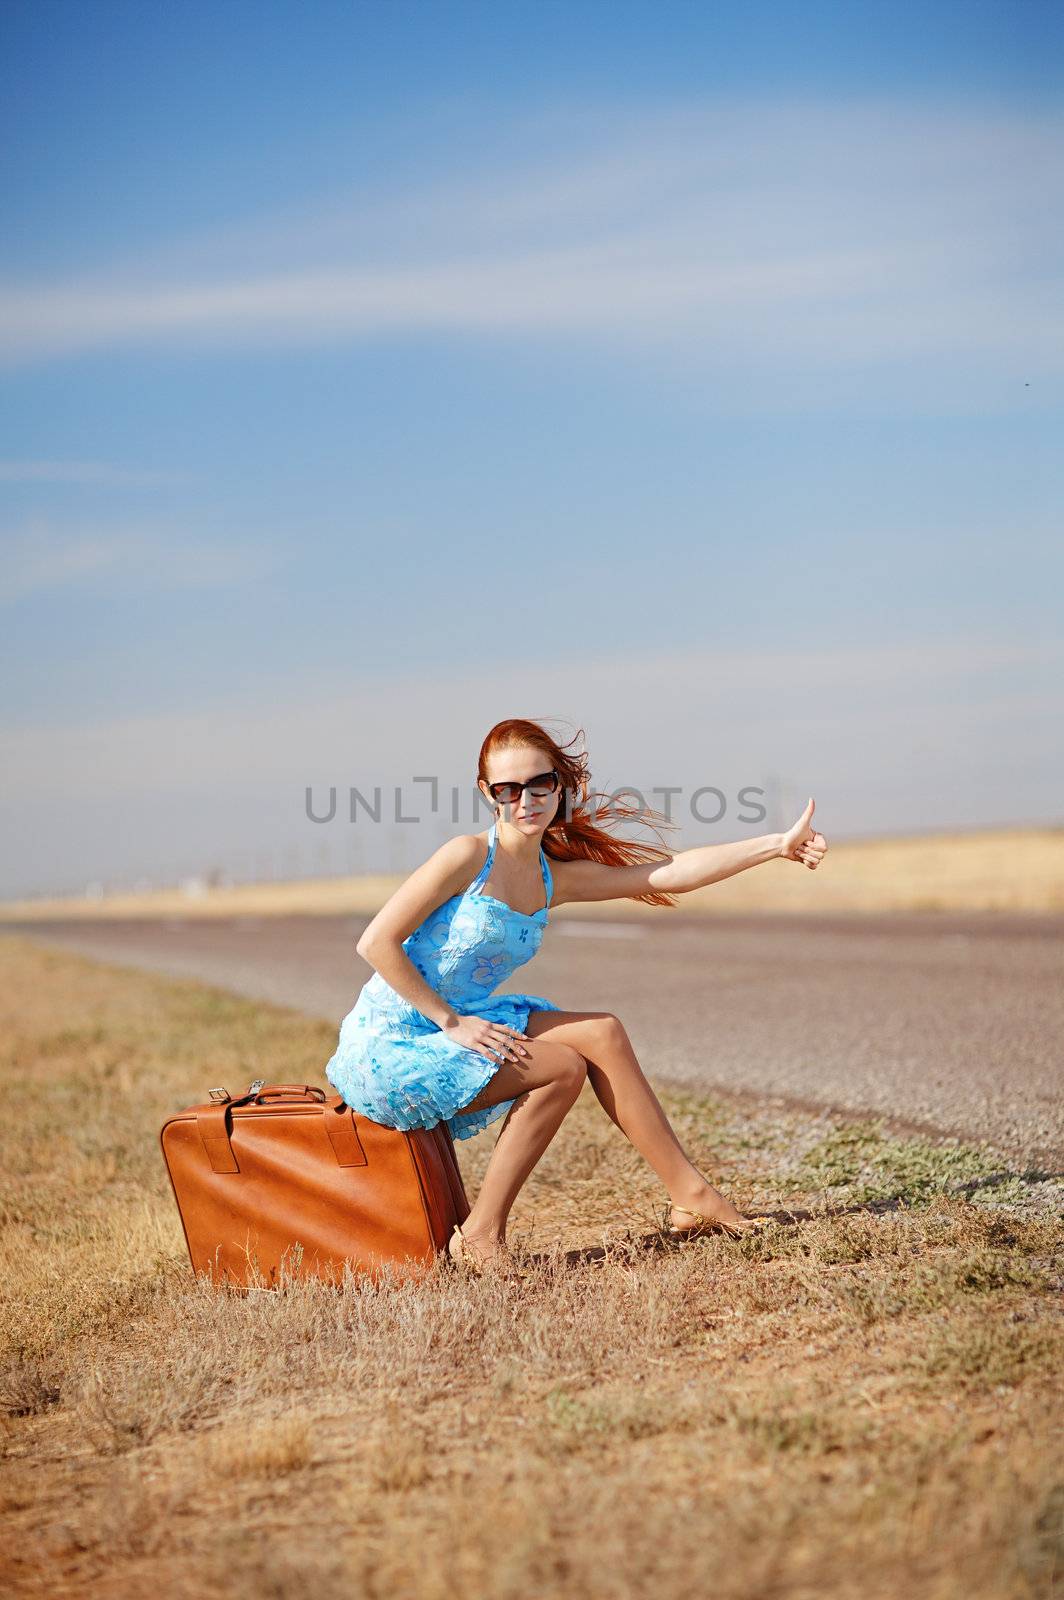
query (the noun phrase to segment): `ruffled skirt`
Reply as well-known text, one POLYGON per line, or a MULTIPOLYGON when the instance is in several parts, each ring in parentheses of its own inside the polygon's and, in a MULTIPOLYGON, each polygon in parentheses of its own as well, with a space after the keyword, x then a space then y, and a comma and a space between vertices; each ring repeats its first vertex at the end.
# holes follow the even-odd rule
MULTIPOLYGON (((458 1044, 416 1011, 392 1018, 363 992, 352 1011, 341 1021, 338 1048, 324 1068, 326 1078, 354 1110, 381 1124, 404 1130, 446 1122, 454 1139, 469 1138, 509 1111, 513 1098, 468 1113, 461 1110, 490 1082, 501 1063, 496 1059, 458 1044)), ((530 1011, 563 1009, 544 997, 526 994, 503 994, 476 1001, 470 1013, 524 1032, 530 1011)))

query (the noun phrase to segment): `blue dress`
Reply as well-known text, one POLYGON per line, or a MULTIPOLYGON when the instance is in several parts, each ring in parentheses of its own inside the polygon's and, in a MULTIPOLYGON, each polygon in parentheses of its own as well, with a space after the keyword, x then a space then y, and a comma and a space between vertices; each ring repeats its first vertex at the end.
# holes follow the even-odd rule
MULTIPOLYGON (((354 1008, 341 1020, 338 1046, 323 1072, 350 1107, 379 1123, 405 1130, 446 1122, 456 1140, 471 1137, 510 1109, 512 1098, 472 1112, 459 1111, 488 1084, 501 1062, 446 1037, 436 1023, 412 1006, 375 972, 362 988, 354 1008)), ((562 1010, 546 998, 528 994, 491 995, 493 990, 536 953, 547 925, 552 882, 548 860, 541 845, 540 860, 546 898, 544 906, 529 916, 480 891, 490 872, 495 855, 496 823, 491 824, 487 860, 467 889, 436 908, 401 945, 419 972, 458 1015, 473 1014, 524 1032, 530 1010, 562 1010)))

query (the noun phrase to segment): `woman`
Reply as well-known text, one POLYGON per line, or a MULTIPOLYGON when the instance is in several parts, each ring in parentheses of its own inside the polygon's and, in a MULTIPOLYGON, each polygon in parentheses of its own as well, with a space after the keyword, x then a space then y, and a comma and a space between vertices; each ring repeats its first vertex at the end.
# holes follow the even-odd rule
MULTIPOLYGON (((812 825, 813 800, 788 832, 671 853, 652 845, 615 838, 594 822, 588 802, 587 755, 571 756, 536 722, 516 718, 495 725, 480 748, 477 786, 494 807, 495 820, 486 834, 462 834, 447 841, 400 886, 365 929, 355 948, 376 969, 340 1026, 339 1044, 324 1073, 349 1106, 376 1121, 402 1129, 447 1122, 454 1138, 467 1138, 505 1114, 476 1202, 447 1245, 451 1259, 477 1270, 507 1260, 506 1224, 516 1196, 588 1079, 605 1111, 659 1175, 672 1201, 668 1233, 675 1238, 710 1229, 739 1237, 759 1224, 741 1215, 689 1160, 637 1060, 623 1024, 612 1013, 565 1011, 543 996, 492 992, 535 953, 554 904, 627 898, 670 907, 678 895, 778 857, 816 868, 828 845, 812 825)), ((635 810, 615 801, 597 815, 623 820, 635 810)))

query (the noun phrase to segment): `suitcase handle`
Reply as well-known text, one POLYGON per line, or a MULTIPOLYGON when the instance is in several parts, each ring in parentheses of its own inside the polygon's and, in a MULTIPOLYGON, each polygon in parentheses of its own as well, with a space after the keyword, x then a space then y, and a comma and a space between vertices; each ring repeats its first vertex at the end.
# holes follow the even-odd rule
POLYGON ((326 1100, 326 1092, 318 1086, 291 1084, 271 1084, 263 1087, 254 1095, 254 1104, 260 1104, 285 1099, 307 1100, 322 1103, 326 1100))
MULTIPOLYGON (((196 1124, 212 1169, 216 1174, 239 1173, 240 1169, 231 1143, 232 1113, 235 1108, 272 1101, 326 1106, 327 1096, 320 1087, 309 1085, 269 1085, 256 1092, 254 1083, 245 1096, 196 1111, 196 1124)), ((365 1166, 368 1162, 357 1131, 354 1111, 339 1100, 324 1110, 324 1125, 339 1166, 365 1166)))

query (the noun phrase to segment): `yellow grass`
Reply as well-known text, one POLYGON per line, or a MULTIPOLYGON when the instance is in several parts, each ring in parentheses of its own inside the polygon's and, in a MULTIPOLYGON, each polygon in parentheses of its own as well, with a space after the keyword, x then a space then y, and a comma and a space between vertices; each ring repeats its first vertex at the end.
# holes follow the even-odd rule
MULTIPOLYGON (((0 1048, 3 1052, 0 1412, 0 1580, 12 1595, 100 1597, 422 1597, 426 1600, 597 1597, 940 1600, 957 1595, 1032 1600, 1059 1585, 1064 1482, 1060 1469, 1061 1181, 1011 1170, 992 1149, 892 1137, 880 1127, 660 1091, 693 1158, 735 1196, 796 1217, 741 1245, 712 1238, 666 1247, 654 1231, 663 1198, 658 1181, 605 1116, 589 1087, 524 1189, 512 1218, 511 1241, 529 1269, 522 1283, 465 1279, 440 1262, 425 1281, 287 1282, 280 1292, 245 1296, 192 1278, 157 1139, 162 1120, 219 1081, 241 1088, 253 1077, 320 1083, 335 1031, 284 1009, 0 937, 0 1048)), ((497 1129, 457 1147, 472 1194, 497 1129)))
MULTIPOLYGON (((830 852, 814 873, 797 863, 771 862, 680 897, 678 907, 686 912, 873 912, 885 910, 1051 912, 1064 910, 1064 827, 988 830, 830 844, 830 852)), ((87 917, 176 916, 194 918, 240 915, 347 914, 373 916, 404 879, 397 874, 216 887, 191 896, 175 889, 148 894, 116 894, 97 899, 59 898, 0 902, 0 920, 87 917)), ((552 915, 560 918, 658 914, 658 909, 628 900, 561 906, 552 915)))

